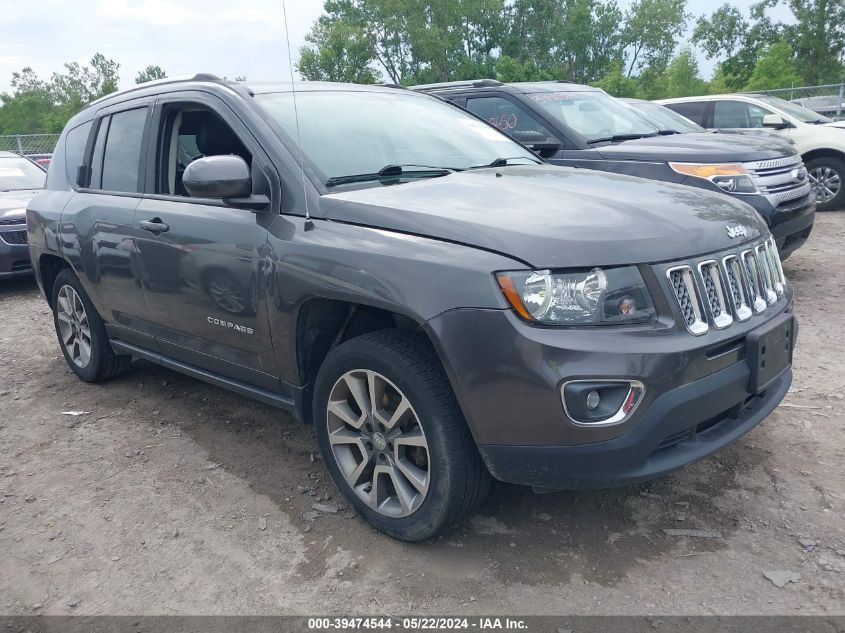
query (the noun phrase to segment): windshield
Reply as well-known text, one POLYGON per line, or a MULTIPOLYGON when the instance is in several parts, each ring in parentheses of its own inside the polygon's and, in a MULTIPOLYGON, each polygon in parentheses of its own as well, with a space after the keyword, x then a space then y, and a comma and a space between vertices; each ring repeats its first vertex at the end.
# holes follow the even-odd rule
POLYGON ((675 131, 681 133, 695 133, 706 132, 705 128, 702 127, 685 117, 662 105, 646 101, 634 101, 626 103, 652 119, 663 129, 675 131))
POLYGON ((0 191, 23 190, 30 190, 44 188, 46 173, 30 161, 24 158, 15 156, 13 157, 0 157, 0 191))
POLYGON ((779 98, 765 95, 755 97, 761 102, 778 109, 792 117, 806 123, 828 123, 834 120, 801 106, 779 98))
POLYGON ((546 92, 530 94, 529 97, 554 120, 579 134, 588 142, 620 136, 634 137, 656 135, 659 131, 658 127, 630 108, 603 92, 598 91, 580 92, 564 91, 560 92, 546 92))
MULTIPOLYGON (((431 97, 400 91, 306 91, 296 92, 302 151, 321 172, 325 181, 336 180, 349 175, 378 173, 388 166, 406 166, 405 172, 436 168, 463 169, 491 164, 498 159, 507 158, 524 164, 541 162, 536 156, 494 128, 457 108, 431 97)), ((297 139, 296 119, 291 92, 255 95, 256 99, 292 139, 297 139)))

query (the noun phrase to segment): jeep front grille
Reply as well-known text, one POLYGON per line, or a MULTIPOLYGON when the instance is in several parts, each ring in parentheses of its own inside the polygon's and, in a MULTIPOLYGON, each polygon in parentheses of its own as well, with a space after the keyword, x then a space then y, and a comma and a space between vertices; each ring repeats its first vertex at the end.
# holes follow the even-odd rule
POLYGON ((728 328, 734 321, 746 321, 754 315, 762 313, 784 296, 786 282, 774 240, 770 238, 740 252, 731 252, 721 255, 721 259, 707 259, 692 265, 684 263, 670 267, 666 272, 672 294, 678 306, 684 324, 690 333, 697 335, 705 334, 711 326, 716 329, 728 328))

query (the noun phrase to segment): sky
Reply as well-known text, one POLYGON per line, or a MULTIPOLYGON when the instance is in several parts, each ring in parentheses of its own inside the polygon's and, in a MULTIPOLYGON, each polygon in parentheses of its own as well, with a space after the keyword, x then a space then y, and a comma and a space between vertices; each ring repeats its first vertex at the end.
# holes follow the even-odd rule
MULTIPOLYGON (((281 0, 0 0, 0 92, 9 91, 12 73, 30 65, 43 79, 63 70, 63 62, 77 61, 85 65, 97 51, 120 63, 121 88, 132 86, 137 73, 150 64, 162 66, 170 77, 188 76, 202 71, 224 77, 244 76, 251 81, 290 79, 290 67, 281 0)), ((295 63, 306 35, 322 10, 322 0, 286 0, 291 53, 295 63)), ((697 16, 708 13, 726 0, 688 0, 688 10, 697 16)), ((700 57, 702 75, 709 77, 715 64, 700 57)), ((754 0, 731 0, 745 13, 754 0)), ((625 8, 631 0, 619 0, 620 7, 625 8)))

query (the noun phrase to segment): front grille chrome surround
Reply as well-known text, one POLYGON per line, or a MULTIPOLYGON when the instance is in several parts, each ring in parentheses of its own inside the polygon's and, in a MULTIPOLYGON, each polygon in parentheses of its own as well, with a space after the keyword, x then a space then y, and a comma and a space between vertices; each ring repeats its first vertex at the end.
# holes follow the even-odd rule
POLYGON ((751 318, 753 311, 749 304, 748 293, 745 279, 739 257, 735 255, 730 255, 723 258, 722 262, 725 273, 725 277, 729 290, 728 294, 732 302, 733 311, 738 321, 743 322, 751 318))
POLYGON ((727 327, 733 323, 733 318, 730 313, 728 301, 726 297, 727 292, 717 260, 709 260, 699 263, 698 268, 705 293, 705 302, 708 306, 714 327, 720 329, 727 327))
POLYGON ((698 289, 693 270, 688 264, 667 269, 667 276, 671 288, 675 296, 687 329, 692 334, 697 336, 705 334, 709 329, 708 324, 704 317, 704 312, 700 297, 702 296, 698 289))
POLYGON ((669 283, 668 293, 680 312, 680 320, 691 334, 698 336, 714 331, 725 330, 736 322, 747 322, 764 313, 787 296, 787 285, 775 240, 769 235, 746 244, 703 259, 696 259, 655 266, 660 276, 665 275, 669 283))

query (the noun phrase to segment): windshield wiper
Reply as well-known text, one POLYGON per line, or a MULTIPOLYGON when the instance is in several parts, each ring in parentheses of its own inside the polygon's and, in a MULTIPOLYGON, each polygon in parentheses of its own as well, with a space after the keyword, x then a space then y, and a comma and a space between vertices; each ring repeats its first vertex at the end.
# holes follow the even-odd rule
POLYGON ((633 140, 653 137, 659 135, 655 131, 654 133, 634 134, 619 134, 587 141, 587 144, 595 144, 603 142, 616 142, 628 140, 633 140))
POLYGON ((681 132, 677 130, 671 129, 663 129, 665 130, 661 130, 657 133, 660 135, 670 135, 681 134, 681 132))
POLYGON ((398 177, 409 177, 420 178, 444 176, 459 170, 457 168, 423 165, 408 164, 404 165, 392 164, 384 167, 377 172, 330 177, 325 183, 325 187, 332 187, 344 184, 349 184, 362 182, 375 181, 383 179, 392 179, 398 177), (409 167, 417 168, 419 169, 408 169, 409 167))
POLYGON ((468 169, 478 169, 494 167, 501 167, 508 166, 510 160, 526 160, 531 161, 532 164, 540 164, 539 161, 534 161, 530 156, 514 156, 512 157, 503 157, 497 158, 487 164, 477 165, 469 167, 468 169))

